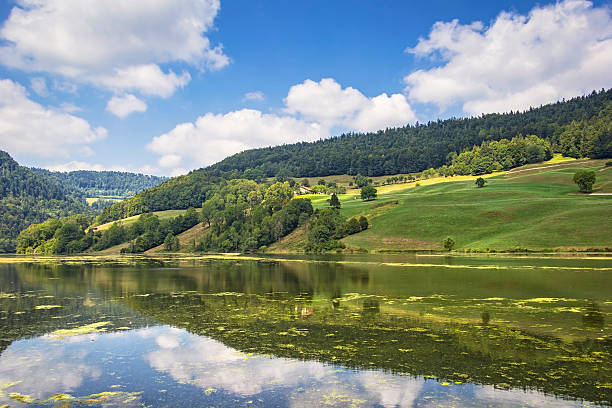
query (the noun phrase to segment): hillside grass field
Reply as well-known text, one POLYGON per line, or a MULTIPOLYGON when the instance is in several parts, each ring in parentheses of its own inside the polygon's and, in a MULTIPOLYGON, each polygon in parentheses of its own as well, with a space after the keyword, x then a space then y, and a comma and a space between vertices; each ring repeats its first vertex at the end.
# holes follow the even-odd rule
MULTIPOLYGON (((526 250, 540 251, 603 250, 612 248, 612 166, 605 167, 606 160, 576 160, 556 157, 549 161, 482 176, 488 181, 484 188, 476 188, 474 180, 479 176, 436 177, 416 182, 379 186, 377 200, 364 202, 360 199, 359 190, 353 189, 340 196, 342 214, 348 218, 363 215, 371 222, 369 229, 342 239, 348 250, 366 250, 370 252, 421 250, 443 250, 443 239, 451 236, 455 242, 455 250, 491 251, 526 250), (593 190, 596 195, 581 194, 573 180, 573 175, 579 167, 596 170, 597 180, 593 190)), ((298 252, 303 250, 308 231, 302 227, 269 248, 266 252, 298 252)), ((205 233, 201 223, 179 235, 182 247, 186 247, 205 233)), ((329 196, 317 194, 297 196, 310 199, 315 209, 327 208, 329 196)), ((164 219, 183 214, 186 210, 167 210, 153 213, 164 219)), ((135 221, 139 215, 117 221, 125 226, 135 221)), ((96 227, 102 231, 108 229, 112 222, 96 227)), ((147 251, 151 253, 162 251, 164 247, 160 246, 147 251)), ((119 252, 123 244, 106 251, 119 252)))
POLYGON ((577 168, 590 168, 597 172, 597 181, 594 187, 594 193, 612 193, 612 167, 604 167, 605 160, 567 162, 562 165, 536 166, 490 177, 485 187, 477 188, 472 180, 445 182, 411 188, 380 194, 378 199, 372 202, 363 202, 359 200, 342 200, 342 213, 348 217, 362 214, 369 217, 371 227, 367 230, 342 239, 348 247, 365 249, 371 251, 426 249, 442 249, 442 242, 448 235, 456 241, 455 249, 469 249, 478 251, 527 249, 534 250, 564 250, 598 248, 612 248, 612 196, 580 194, 572 179, 577 168))
MULTIPOLYGON (((95 225, 90 228, 96 228, 96 231, 104 231, 108 229, 116 222, 120 225, 126 226, 136 221, 141 215, 136 215, 119 220, 110 222, 96 226, 95 225)), ((170 209, 172 210, 157 211, 152 213, 159 217, 160 220, 173 218, 179 215, 183 214, 188 210, 182 209, 170 209)))

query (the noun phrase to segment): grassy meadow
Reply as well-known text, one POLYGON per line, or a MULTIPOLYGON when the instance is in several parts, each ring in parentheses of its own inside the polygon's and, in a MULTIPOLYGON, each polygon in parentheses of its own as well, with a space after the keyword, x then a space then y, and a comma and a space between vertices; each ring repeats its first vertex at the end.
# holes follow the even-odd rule
POLYGON ((347 217, 364 214, 370 219, 371 227, 366 231, 344 238, 343 242, 350 247, 371 250, 442 249, 442 241, 449 235, 456 241, 455 249, 471 249, 480 251, 525 249, 538 250, 563 250, 612 247, 612 236, 609 229, 612 224, 612 196, 580 194, 572 179, 577 168, 590 168, 597 171, 597 181, 594 187, 594 193, 612 193, 612 168, 604 166, 604 160, 592 161, 569 162, 562 165, 536 166, 515 170, 508 174, 499 174, 489 178, 485 188, 477 188, 472 180, 433 183, 379 194, 378 200, 370 202, 352 199, 341 200, 343 205, 342 211, 347 217))
MULTIPOLYGON (((104 231, 111 227, 110 226, 116 222, 121 225, 125 226, 130 224, 136 221, 141 215, 137 215, 129 217, 116 221, 114 221, 103 224, 96 226, 92 226, 98 231, 104 231)), ((180 209, 174 209, 170 210, 158 211, 152 213, 159 217, 160 220, 173 218, 179 215, 183 214, 188 210, 180 209)))

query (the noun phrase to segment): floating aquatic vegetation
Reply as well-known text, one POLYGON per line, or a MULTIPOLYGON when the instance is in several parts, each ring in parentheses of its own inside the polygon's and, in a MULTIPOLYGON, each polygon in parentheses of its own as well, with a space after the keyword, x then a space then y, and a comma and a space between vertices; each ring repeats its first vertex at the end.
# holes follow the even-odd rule
POLYGON ((64 306, 58 305, 39 305, 34 308, 37 310, 46 310, 58 308, 62 308, 64 306))
POLYGON ((0 396, 8 397, 17 402, 30 405, 51 405, 61 407, 71 407, 75 405, 85 405, 100 404, 103 406, 123 406, 137 401, 141 398, 142 392, 132 392, 108 391, 89 395, 82 397, 77 397, 70 394, 60 393, 53 394, 45 399, 37 399, 29 395, 16 392, 6 393, 2 390, 16 384, 17 383, 8 383, 11 385, 6 385, 0 384, 0 396))
POLYGON ((69 329, 62 329, 54 331, 50 335, 55 338, 60 339, 67 337, 106 331, 105 325, 106 327, 112 323, 109 321, 104 321, 69 329))

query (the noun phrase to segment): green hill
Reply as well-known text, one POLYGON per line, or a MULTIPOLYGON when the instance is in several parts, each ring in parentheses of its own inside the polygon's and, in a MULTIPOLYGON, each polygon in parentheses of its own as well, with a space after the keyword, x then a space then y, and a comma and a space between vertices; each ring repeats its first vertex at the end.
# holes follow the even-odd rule
MULTIPOLYGON (((496 141, 530 135, 534 135, 544 140, 554 152, 577 158, 584 157, 594 158, 612 157, 612 89, 524 111, 502 114, 491 114, 470 118, 455 118, 362 134, 347 134, 310 143, 300 143, 250 150, 229 157, 216 164, 170 180, 105 209, 97 220, 100 224, 139 214, 161 210, 196 208, 213 195, 217 185, 224 180, 244 178, 260 181, 273 176, 283 180, 293 177, 319 177, 335 175, 363 175, 373 177, 385 175, 414 173, 447 165, 457 167, 457 160, 468 159, 477 162, 478 171, 494 168, 498 163, 483 161, 479 156, 486 153, 487 147, 465 157, 461 153, 487 142, 489 147, 496 141)), ((508 169, 506 163, 500 162, 501 168, 508 169)))
POLYGON ((14 251, 16 244, 16 239, 21 230, 33 223, 39 223, 47 219, 61 217, 73 214, 89 212, 87 206, 83 198, 72 194, 59 185, 43 177, 20 165, 6 152, 0 150, 0 252, 7 252, 14 251))
POLYGON ((580 194, 571 178, 578 167, 596 170, 598 180, 594 187, 594 193, 612 193, 612 167, 604 167, 604 160, 594 160, 512 172, 488 178, 488 182, 484 188, 477 188, 472 180, 447 182, 396 191, 380 195, 374 204, 344 198, 342 211, 348 216, 363 214, 368 215, 371 227, 366 231, 344 238, 343 242, 350 247, 370 250, 395 251, 418 249, 442 249, 442 242, 448 235, 456 241, 455 249, 490 250, 514 250, 524 248, 532 250, 612 249, 612 238, 610 227, 612 223, 612 196, 580 194))

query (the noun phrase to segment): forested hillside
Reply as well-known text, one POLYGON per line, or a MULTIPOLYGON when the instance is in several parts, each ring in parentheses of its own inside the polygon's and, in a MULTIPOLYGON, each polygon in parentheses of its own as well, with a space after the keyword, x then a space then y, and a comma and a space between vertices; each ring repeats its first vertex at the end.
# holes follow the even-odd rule
POLYGON ((169 209, 186 209, 190 207, 196 208, 201 207, 202 203, 212 196, 217 187, 224 179, 220 177, 211 176, 206 169, 200 169, 183 176, 173 178, 155 187, 141 192, 135 196, 103 209, 97 220, 99 224, 139 214, 169 209))
POLYGON ((229 157, 216 164, 170 180, 105 209, 97 219, 99 224, 143 213, 171 209, 198 208, 215 193, 217 185, 224 180, 244 178, 262 182, 266 177, 277 176, 281 181, 291 177, 314 177, 343 174, 373 176, 413 173, 436 168, 442 175, 459 174, 482 174, 494 170, 507 169, 550 157, 551 152, 563 153, 576 158, 584 157, 599 158, 612 156, 612 89, 528 110, 522 113, 490 114, 472 118, 451 119, 363 134, 348 134, 311 143, 302 143, 250 150, 229 157), (520 149, 508 156, 508 149, 520 149))
POLYGON ((85 213, 89 211, 85 202, 82 197, 70 194, 60 186, 20 165, 6 152, 0 150, 0 252, 6 252, 14 250, 16 245, 16 238, 21 230, 33 223, 39 223, 49 218, 56 218, 78 213, 85 213))
MULTIPOLYGON (((209 168, 222 172, 254 170, 268 176, 273 176, 281 172, 294 177, 309 177, 342 174, 376 176, 391 174, 418 172, 430 168, 437 168, 447 163, 447 156, 453 152, 459 153, 488 140, 510 139, 519 135, 535 135, 550 141, 554 150, 568 150, 576 157, 589 155, 588 148, 582 151, 570 142, 564 144, 560 137, 567 131, 574 134, 589 125, 576 125, 566 129, 572 122, 585 123, 596 116, 612 102, 612 89, 528 110, 524 112, 513 112, 502 114, 489 114, 479 117, 443 120, 362 134, 344 134, 338 137, 307 143, 300 143, 249 150, 229 157, 209 168)), ((612 136, 607 132, 607 148, 594 152, 593 158, 610 156, 612 136)), ((607 124, 609 132, 610 113, 608 108, 607 124)))
POLYGON ((60 172, 37 168, 31 168, 32 172, 51 179, 68 188, 74 189, 87 197, 111 196, 126 197, 134 195, 140 191, 156 186, 168 178, 156 176, 114 171, 101 171, 81 170, 66 172, 60 172))

